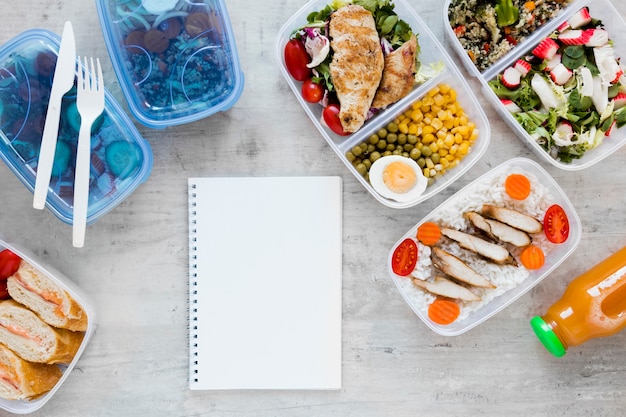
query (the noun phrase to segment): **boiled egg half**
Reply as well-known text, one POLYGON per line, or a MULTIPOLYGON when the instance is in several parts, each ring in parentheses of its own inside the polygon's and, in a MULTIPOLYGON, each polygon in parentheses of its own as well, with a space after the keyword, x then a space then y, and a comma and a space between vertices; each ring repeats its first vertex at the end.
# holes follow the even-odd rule
POLYGON ((371 166, 369 172, 369 180, 374 190, 384 197, 400 202, 408 202, 416 200, 425 191, 428 181, 416 161, 410 158, 398 155, 389 155, 377 159, 371 166))

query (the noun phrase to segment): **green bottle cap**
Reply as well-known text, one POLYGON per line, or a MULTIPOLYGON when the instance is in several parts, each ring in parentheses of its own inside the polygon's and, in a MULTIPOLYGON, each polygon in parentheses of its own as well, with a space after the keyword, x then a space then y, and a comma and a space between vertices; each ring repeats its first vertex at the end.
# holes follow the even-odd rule
POLYGON ((565 355, 566 349, 558 337, 547 323, 540 316, 536 316, 531 319, 530 324, 536 335, 549 352, 550 352, 557 357, 561 357, 565 355))

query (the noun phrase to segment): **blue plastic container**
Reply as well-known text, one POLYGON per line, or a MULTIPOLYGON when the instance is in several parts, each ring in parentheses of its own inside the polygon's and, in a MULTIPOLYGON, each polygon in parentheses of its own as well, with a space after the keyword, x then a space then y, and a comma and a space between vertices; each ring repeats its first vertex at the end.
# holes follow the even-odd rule
POLYGON ((114 69, 131 111, 138 121, 151 128, 160 128, 192 122, 232 107, 242 94, 244 82, 234 38, 225 3, 219 0, 97 0, 97 7, 104 36, 114 69))
MULTIPOLYGON (((41 29, 35 29, 24 32, 0 47, 0 157, 31 192, 34 188, 39 152, 50 92, 60 41, 57 35, 41 29)), ((150 146, 141 136, 134 125, 109 92, 105 90, 105 110, 92 128, 91 153, 90 191, 86 223, 91 224, 115 207, 149 177, 152 168, 153 158, 150 146)), ((61 114, 58 141, 46 205, 59 219, 68 224, 72 223, 73 216, 74 170, 80 117, 76 108, 76 88, 64 95, 61 114)))

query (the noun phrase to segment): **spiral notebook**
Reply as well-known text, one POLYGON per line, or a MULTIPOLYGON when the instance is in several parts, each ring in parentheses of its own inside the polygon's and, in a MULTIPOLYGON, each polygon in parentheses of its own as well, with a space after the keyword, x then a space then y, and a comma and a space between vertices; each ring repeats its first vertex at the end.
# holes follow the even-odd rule
POLYGON ((265 389, 341 389, 342 239, 342 186, 340 177, 247 177, 243 178, 189 178, 189 224, 190 390, 265 389))

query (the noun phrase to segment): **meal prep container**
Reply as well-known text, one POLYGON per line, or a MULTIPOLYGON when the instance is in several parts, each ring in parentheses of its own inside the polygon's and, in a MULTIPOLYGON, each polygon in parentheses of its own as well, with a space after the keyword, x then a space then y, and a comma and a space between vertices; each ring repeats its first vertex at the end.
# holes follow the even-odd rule
POLYGON ((47 403, 66 380, 78 362, 91 339, 97 327, 96 314, 92 300, 76 285, 64 275, 52 268, 39 262, 30 252, 15 245, 4 241, 0 239, 0 251, 8 249, 21 258, 26 261, 56 284, 67 291, 82 308, 86 314, 88 319, 88 324, 81 344, 73 359, 69 365, 58 365, 63 373, 60 379, 52 389, 43 395, 30 401, 24 400, 8 400, 0 398, 0 408, 16 414, 24 414, 31 413, 39 409, 47 403))
POLYGON ((284 58, 284 48, 292 32, 306 23, 306 18, 309 13, 323 9, 331 0, 314 0, 309 2, 291 17, 278 32, 275 45, 275 55, 284 78, 316 128, 340 159, 375 199, 386 206, 399 209, 413 206, 435 195, 453 183, 479 160, 487 149, 490 139, 490 127, 487 119, 475 96, 467 83, 443 47, 430 30, 427 25, 404 0, 394 0, 395 11, 401 19, 407 22, 418 37, 420 52, 418 57, 423 68, 443 64, 444 69, 439 73, 422 84, 417 86, 406 96, 365 123, 361 129, 348 136, 338 136, 321 122, 323 106, 316 104, 310 104, 303 99, 301 92, 302 83, 295 80, 288 73, 284 58), (418 199, 408 202, 399 202, 384 197, 375 191, 369 182, 363 177, 346 157, 346 152, 350 151, 354 146, 359 145, 410 107, 412 103, 421 98, 430 90, 441 83, 446 83, 456 90, 458 99, 470 121, 474 122, 479 133, 470 151, 460 163, 435 181, 418 199))
POLYGON ((224 0, 97 0, 97 7, 101 25, 114 69, 132 113, 142 124, 152 128, 162 128, 194 121, 231 108, 241 95, 244 84, 244 77, 241 70, 233 33, 224 0))
POLYGON ((614 129, 610 137, 605 138, 601 144, 593 149, 587 150, 582 157, 567 163, 552 158, 524 129, 504 106, 489 86, 488 82, 495 79, 508 67, 512 65, 519 58, 530 54, 540 41, 547 37, 583 7, 587 6, 592 18, 600 19, 614 42, 613 46, 617 57, 626 57, 626 23, 609 0, 575 0, 554 18, 537 29, 518 44, 508 53, 482 72, 478 70, 457 38, 449 21, 448 12, 452 0, 446 0, 444 7, 444 32, 447 39, 463 63, 469 73, 481 81, 483 94, 491 103, 497 112, 518 136, 543 160, 563 170, 574 171, 585 169, 601 161, 622 147, 626 142, 626 127, 614 129))
MULTIPOLYGON (((39 151, 53 76, 60 42, 59 37, 48 31, 36 29, 24 32, 0 48, 0 157, 31 192, 34 188, 39 151)), ((105 90, 105 109, 92 128, 90 193, 87 220, 88 225, 93 223, 121 202, 146 180, 151 171, 153 159, 150 146, 142 137, 109 92, 105 90)), ((76 91, 75 87, 63 98, 59 131, 59 137, 46 205, 59 219, 68 224, 72 224, 74 171, 80 117, 76 109, 76 91)))
MULTIPOLYGON (((389 274, 406 302, 413 311, 427 326, 440 335, 449 336, 460 335, 488 319, 512 303, 536 285, 561 264, 578 247, 582 234, 582 225, 577 213, 566 195, 552 177, 537 163, 525 158, 515 158, 505 162, 481 176, 455 194, 421 220, 394 244, 387 261, 389 274), (397 246, 407 238, 415 238, 419 226, 426 222, 435 220, 444 213, 454 213, 460 217, 464 214, 455 209, 460 205, 466 206, 468 202, 478 198, 478 190, 500 177, 511 173, 521 173, 536 179, 532 184, 542 184, 546 189, 546 195, 549 196, 550 204, 559 204, 567 215, 569 223, 569 236, 566 241, 560 244, 553 244, 546 241, 550 251, 545 254, 545 263, 540 269, 528 271, 529 275, 515 287, 511 288, 470 312, 465 318, 461 318, 448 325, 441 325, 432 321, 428 316, 426 305, 420 303, 421 295, 425 292, 411 283, 408 278, 394 274, 392 267, 392 256, 397 246)), ((503 187, 490 187, 489 193, 504 191, 503 187)), ((510 202, 514 201, 507 197, 510 202)))

